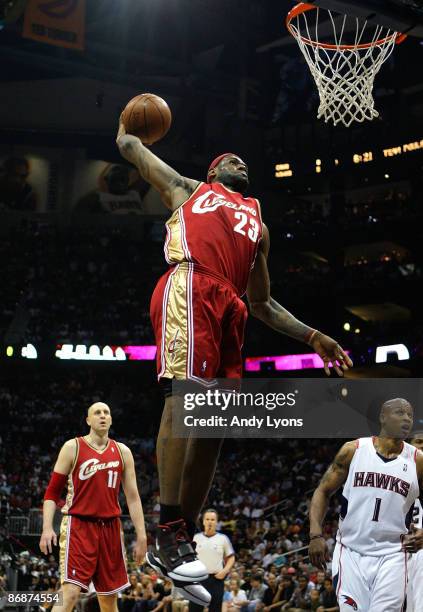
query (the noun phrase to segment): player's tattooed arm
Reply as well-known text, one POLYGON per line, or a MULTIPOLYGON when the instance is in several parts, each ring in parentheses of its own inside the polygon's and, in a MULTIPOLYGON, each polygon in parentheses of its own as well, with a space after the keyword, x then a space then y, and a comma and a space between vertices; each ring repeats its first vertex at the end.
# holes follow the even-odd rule
POLYGON ((254 266, 250 273, 247 290, 247 295, 251 314, 261 320, 267 325, 279 332, 310 345, 323 360, 326 374, 330 376, 329 364, 331 363, 337 374, 342 376, 344 372, 354 364, 339 344, 335 340, 319 331, 315 330, 299 320, 270 296, 270 281, 267 260, 270 247, 270 239, 267 227, 263 224, 263 234, 254 266))
POLYGON ((164 203, 171 211, 175 210, 191 195, 198 185, 198 181, 184 177, 154 154, 141 142, 139 138, 132 135, 126 134, 125 128, 120 118, 119 128, 116 140, 117 145, 122 156, 128 161, 136 166, 141 176, 159 192, 164 203))
POLYGON ((353 441, 344 444, 337 454, 334 460, 327 470, 314 493, 312 498, 309 512, 310 532, 309 557, 312 564, 321 569, 325 569, 329 556, 326 541, 323 536, 323 523, 328 509, 330 498, 344 483, 347 478, 350 465, 356 449, 356 443, 353 441))
POLYGON ((344 444, 338 452, 333 461, 325 473, 313 495, 310 507, 309 515, 310 523, 310 536, 322 534, 322 526, 328 507, 330 498, 345 482, 347 478, 350 465, 356 449, 356 441, 351 441, 344 444))

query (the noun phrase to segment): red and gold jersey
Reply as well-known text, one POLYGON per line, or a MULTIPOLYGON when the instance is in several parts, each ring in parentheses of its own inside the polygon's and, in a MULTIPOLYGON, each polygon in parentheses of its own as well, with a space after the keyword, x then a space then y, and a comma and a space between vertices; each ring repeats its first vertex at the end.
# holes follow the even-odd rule
POLYGON ((92 447, 84 438, 80 437, 75 439, 77 446, 74 464, 68 479, 68 492, 65 505, 61 511, 65 514, 101 518, 108 518, 120 516, 121 510, 118 499, 122 474, 124 467, 124 461, 119 447, 116 441, 109 439, 107 447, 101 452, 92 447))
POLYGON ((222 184, 214 182, 210 184, 201 182, 194 192, 172 215, 166 224, 167 234, 164 250, 167 263, 176 264, 186 261, 198 264, 224 277, 230 281, 240 295, 245 294, 250 270, 254 264, 259 242, 262 236, 262 225, 259 201, 254 198, 245 198, 239 193, 231 191, 222 184))

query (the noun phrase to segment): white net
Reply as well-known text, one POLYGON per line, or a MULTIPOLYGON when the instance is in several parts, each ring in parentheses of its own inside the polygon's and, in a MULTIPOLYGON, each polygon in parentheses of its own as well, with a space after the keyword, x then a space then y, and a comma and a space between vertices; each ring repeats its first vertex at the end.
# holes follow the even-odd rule
POLYGON ((318 117, 334 124, 342 123, 347 127, 353 123, 374 119, 380 115, 374 106, 373 91, 374 80, 382 65, 392 52, 399 34, 393 30, 345 15, 341 16, 328 10, 313 7, 313 9, 296 15, 289 23, 289 30, 296 39, 307 62, 317 86, 320 98, 318 117), (324 41, 319 41, 319 34, 324 37, 324 41))

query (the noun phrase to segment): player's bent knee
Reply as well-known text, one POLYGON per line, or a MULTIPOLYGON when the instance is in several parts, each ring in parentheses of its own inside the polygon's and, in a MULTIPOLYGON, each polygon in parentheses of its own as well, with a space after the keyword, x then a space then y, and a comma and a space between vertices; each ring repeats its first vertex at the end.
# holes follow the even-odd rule
POLYGON ((78 601, 80 595, 81 589, 79 586, 71 583, 65 583, 62 585, 63 601, 63 606, 65 609, 75 605, 78 601))

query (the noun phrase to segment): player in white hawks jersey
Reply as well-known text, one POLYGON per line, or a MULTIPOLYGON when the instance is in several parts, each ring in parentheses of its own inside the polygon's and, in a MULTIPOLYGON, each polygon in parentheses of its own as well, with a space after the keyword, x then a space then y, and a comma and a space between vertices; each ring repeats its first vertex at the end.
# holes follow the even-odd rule
MULTIPOLYGON (((407 612, 418 612, 423 609, 423 550, 419 550, 416 554, 412 555, 408 562, 408 578, 407 601, 407 612)), ((423 519, 422 505, 420 499, 415 502, 413 517, 413 522, 416 528, 422 529, 422 517, 423 519)), ((413 434, 410 444, 421 451, 423 451, 423 431, 418 431, 413 434)))
POLYGON ((324 568, 329 555, 322 529, 330 498, 343 484, 342 501, 337 539, 332 561, 332 571, 340 612, 401 612, 405 602, 407 583, 407 553, 415 552, 423 546, 423 530, 410 530, 415 502, 423 485, 423 454, 403 440, 409 435, 413 425, 413 408, 407 400, 396 398, 383 403, 380 413, 381 430, 378 437, 364 438, 346 443, 340 450, 321 481, 313 496, 310 508, 310 540, 309 553, 311 562, 319 568, 324 568))

